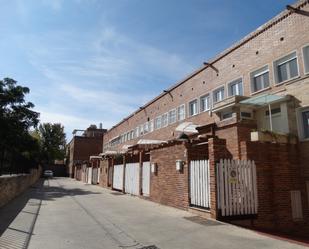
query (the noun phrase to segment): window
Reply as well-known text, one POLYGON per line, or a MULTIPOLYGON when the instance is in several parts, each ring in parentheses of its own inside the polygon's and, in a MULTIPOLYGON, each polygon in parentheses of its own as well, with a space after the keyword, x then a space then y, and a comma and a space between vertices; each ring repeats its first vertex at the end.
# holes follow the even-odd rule
POLYGON ((251 90, 252 92, 256 92, 264 89, 268 87, 269 87, 269 71, 268 66, 266 66, 262 68, 251 73, 251 90))
POLYGON ((309 45, 307 45, 307 46, 303 48, 303 55, 304 61, 305 73, 309 73, 309 45))
POLYGON ((149 122, 149 132, 153 132, 154 130, 154 121, 152 120, 150 121, 149 122))
POLYGON ((168 124, 168 114, 166 113, 162 115, 162 118, 161 123, 162 127, 166 127, 168 124))
POLYGON ((149 123, 148 122, 144 123, 144 127, 143 125, 144 129, 144 134, 147 134, 149 131, 149 123))
POLYGON ((252 119, 252 113, 250 112, 241 112, 240 115, 241 113, 241 118, 246 119, 252 119))
POLYGON ((176 121, 176 109, 172 109, 174 110, 169 111, 168 116, 168 123, 171 124, 175 123, 176 121))
POLYGON ((177 108, 177 112, 178 120, 180 121, 185 119, 185 105, 182 105, 177 108))
POLYGON ((229 111, 230 112, 223 112, 221 115, 221 120, 228 119, 228 118, 232 118, 233 116, 233 112, 229 111))
POLYGON ((132 139, 136 138, 134 136, 134 130, 131 130, 130 135, 131 139, 132 139))
POLYGON ((192 116, 198 114, 198 101, 196 100, 192 100, 194 101, 189 102, 189 115, 192 116))
POLYGON ((161 127, 161 116, 155 118, 155 122, 154 126, 156 126, 153 128, 157 129, 160 129, 161 127))
POLYGON ((140 133, 139 135, 139 127, 136 127, 135 130, 135 137, 139 137, 140 133))
POLYGON ((300 121, 301 126, 302 130, 301 128, 302 132, 301 137, 304 139, 308 139, 309 137, 309 108, 306 109, 301 111, 300 115, 301 123, 300 121))
MULTIPOLYGON (((281 108, 280 107, 278 108, 271 109, 271 115, 276 115, 277 113, 277 115, 281 114, 281 108)), ((265 113, 266 116, 269 116, 269 111, 268 109, 265 113)))
POLYGON ((200 111, 202 112, 206 111, 210 109, 210 95, 208 94, 206 95, 201 97, 200 100, 200 111))
POLYGON ((239 95, 243 95, 243 85, 241 77, 240 79, 238 79, 229 83, 228 86, 228 95, 231 96, 239 95))
POLYGON ((294 78, 298 76, 298 66, 297 61, 296 52, 294 52, 274 62, 275 77, 276 81, 277 84, 294 78))
POLYGON ((224 87, 220 87, 222 88, 216 89, 213 93, 213 99, 214 103, 221 101, 224 99, 224 87))
POLYGON ((140 129, 140 134, 141 136, 144 135, 144 126, 142 125, 140 125, 139 131, 140 129))

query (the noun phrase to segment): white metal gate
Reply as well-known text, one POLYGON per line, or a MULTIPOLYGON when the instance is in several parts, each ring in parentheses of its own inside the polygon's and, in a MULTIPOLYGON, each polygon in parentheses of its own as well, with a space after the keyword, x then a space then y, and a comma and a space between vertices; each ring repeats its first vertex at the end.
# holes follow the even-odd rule
POLYGON ((123 190, 123 164, 119 164, 121 165, 114 165, 113 180, 113 188, 119 190, 123 190))
POLYGON ((139 195, 139 163, 127 163, 125 169, 125 192, 134 195, 139 195))
POLYGON ((222 216, 246 215, 253 214, 257 214, 258 203, 257 192, 256 173, 256 169, 254 161, 241 160, 230 160, 226 159, 221 161, 217 165, 217 180, 218 190, 217 194, 218 198, 218 207, 221 211, 222 216))
POLYGON ((87 183, 90 184, 92 183, 92 168, 91 167, 87 167, 87 183))
POLYGON ((150 162, 143 162, 142 175, 142 192, 144 196, 149 196, 150 192, 150 162))
POLYGON ((209 161, 207 160, 198 160, 194 161, 190 161, 190 204, 194 206, 202 207, 206 208, 210 208, 210 182, 209 165, 209 161))

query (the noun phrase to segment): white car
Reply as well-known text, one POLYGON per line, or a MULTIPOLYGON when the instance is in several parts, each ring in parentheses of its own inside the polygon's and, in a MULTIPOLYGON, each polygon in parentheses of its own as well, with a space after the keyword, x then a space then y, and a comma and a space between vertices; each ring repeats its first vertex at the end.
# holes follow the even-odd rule
POLYGON ((44 177, 47 178, 52 178, 53 176, 53 171, 51 170, 45 170, 43 174, 44 177))

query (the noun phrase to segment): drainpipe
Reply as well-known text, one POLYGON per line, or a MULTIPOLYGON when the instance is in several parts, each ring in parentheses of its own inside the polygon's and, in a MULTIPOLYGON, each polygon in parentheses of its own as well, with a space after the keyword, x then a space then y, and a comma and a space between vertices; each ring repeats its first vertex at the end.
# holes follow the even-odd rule
POLYGON ((269 112, 270 127, 270 130, 273 131, 272 120, 271 107, 270 103, 268 106, 269 112))

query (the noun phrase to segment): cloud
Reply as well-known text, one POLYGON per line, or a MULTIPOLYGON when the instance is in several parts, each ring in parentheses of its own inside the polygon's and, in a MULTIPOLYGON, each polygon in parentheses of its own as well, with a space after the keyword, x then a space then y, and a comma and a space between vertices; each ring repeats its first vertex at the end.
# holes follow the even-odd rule
POLYGON ((67 132, 77 128, 87 128, 89 124, 103 122, 105 128, 111 127, 149 100, 165 88, 164 84, 169 85, 181 77, 193 68, 182 57, 132 39, 125 35, 118 33, 112 28, 105 28, 98 32, 93 31, 81 37, 79 33, 62 31, 52 31, 45 33, 40 36, 20 34, 16 37, 16 41, 24 41, 19 44, 25 51, 30 63, 45 80, 45 84, 38 85, 36 92, 47 92, 40 101, 38 108, 41 113, 42 122, 60 122, 64 124, 67 132))

